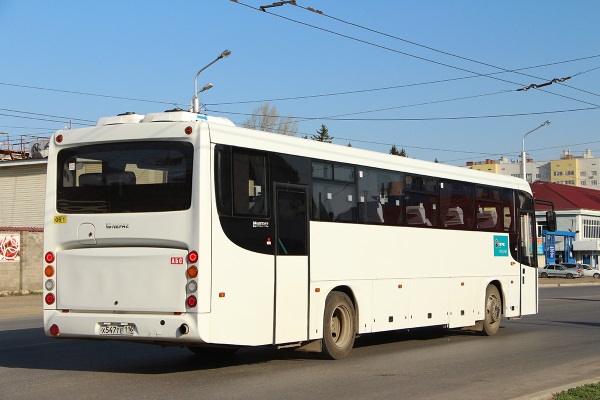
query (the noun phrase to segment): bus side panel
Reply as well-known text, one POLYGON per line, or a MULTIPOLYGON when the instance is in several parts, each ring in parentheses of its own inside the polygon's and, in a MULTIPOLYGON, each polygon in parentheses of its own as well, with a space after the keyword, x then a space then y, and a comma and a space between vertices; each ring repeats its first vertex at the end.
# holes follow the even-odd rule
POLYGON ((462 277, 460 278, 451 278, 449 285, 449 299, 450 303, 448 324, 449 328, 469 326, 474 324, 476 320, 475 315, 475 310, 473 305, 479 302, 483 304, 483 298, 478 298, 476 288, 483 281, 479 278, 468 278, 462 277))
MULTIPOLYGON (((274 303, 274 256, 255 253, 245 250, 231 242, 222 231, 221 225, 217 222, 213 226, 212 256, 213 255, 211 315, 211 333, 209 341, 215 343, 238 345, 264 345, 273 343, 274 303)), ((213 221, 219 221, 215 211, 213 215, 213 221)))
POLYGON ((388 280, 377 280, 373 281, 373 324, 372 331, 375 332, 399 329, 408 328, 410 320, 409 310, 410 284, 408 279, 392 279, 388 280))
POLYGON ((409 327, 417 327, 435 325, 445 325, 448 323, 449 295, 449 280, 445 278, 421 278, 411 280, 410 303, 410 312, 409 327))

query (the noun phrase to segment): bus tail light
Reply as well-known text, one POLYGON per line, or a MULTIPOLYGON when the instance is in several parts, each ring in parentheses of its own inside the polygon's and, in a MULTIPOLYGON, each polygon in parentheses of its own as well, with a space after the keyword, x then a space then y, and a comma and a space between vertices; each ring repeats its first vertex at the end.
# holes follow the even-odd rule
POLYGON ((55 260, 55 255, 51 252, 47 252, 45 255, 45 259, 46 263, 53 263, 55 260))
POLYGON ((195 280, 191 280, 187 285, 187 289, 188 293, 194 293, 197 291, 198 287, 198 285, 196 281, 195 280))
POLYGON ((196 307, 197 303, 197 299, 194 295, 190 295, 186 300, 186 303, 189 308, 193 308, 196 307))
POLYGON ((188 277, 192 279, 197 277, 198 275, 198 268, 194 265, 190 265, 192 266, 188 267, 187 272, 188 277))
POLYGON ((198 253, 197 251, 190 251, 188 255, 188 262, 192 263, 192 264, 197 262, 199 258, 198 253))
POLYGON ((51 305, 55 303, 55 295, 52 293, 48 293, 45 297, 45 301, 47 305, 51 305))
POLYGON ((47 279, 45 283, 45 287, 47 291, 52 291, 54 288, 55 287, 54 280, 50 279, 47 279))
POLYGON ((54 267, 50 265, 48 265, 44 270, 44 272, 45 276, 49 278, 53 276, 54 274, 54 267))
POLYGON ((50 334, 53 336, 58 336, 60 333, 59 327, 55 324, 53 324, 50 328, 50 334))

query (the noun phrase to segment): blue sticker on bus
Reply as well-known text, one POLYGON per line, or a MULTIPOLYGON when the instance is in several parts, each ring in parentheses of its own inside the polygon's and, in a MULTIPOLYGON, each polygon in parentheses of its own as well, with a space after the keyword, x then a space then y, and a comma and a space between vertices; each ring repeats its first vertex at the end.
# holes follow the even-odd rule
POLYGON ((508 236, 504 236, 496 235, 494 237, 494 255, 495 257, 502 256, 508 256, 509 250, 508 236))

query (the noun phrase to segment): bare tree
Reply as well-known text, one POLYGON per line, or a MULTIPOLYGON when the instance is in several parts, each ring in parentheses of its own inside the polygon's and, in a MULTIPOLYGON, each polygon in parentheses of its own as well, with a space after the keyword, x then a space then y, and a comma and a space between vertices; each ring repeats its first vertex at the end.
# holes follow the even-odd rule
POLYGON ((255 129, 290 136, 296 136, 298 128, 297 127, 297 123, 292 116, 280 116, 276 106, 271 106, 268 102, 256 107, 253 111, 252 116, 248 118, 243 122, 242 126, 246 128, 255 129))

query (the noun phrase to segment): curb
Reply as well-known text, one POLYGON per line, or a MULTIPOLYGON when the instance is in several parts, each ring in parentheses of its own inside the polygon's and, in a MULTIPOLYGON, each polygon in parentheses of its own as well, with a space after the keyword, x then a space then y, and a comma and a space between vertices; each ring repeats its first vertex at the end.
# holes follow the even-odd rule
POLYGON ((23 295, 41 295, 43 291, 39 290, 20 290, 16 291, 0 291, 0 297, 18 296, 23 295))
POLYGON ((551 389, 547 389, 539 392, 511 399, 512 400, 551 400, 554 394, 562 392, 572 388, 580 387, 581 386, 600 382, 600 376, 597 377, 568 384, 556 387, 551 389))

